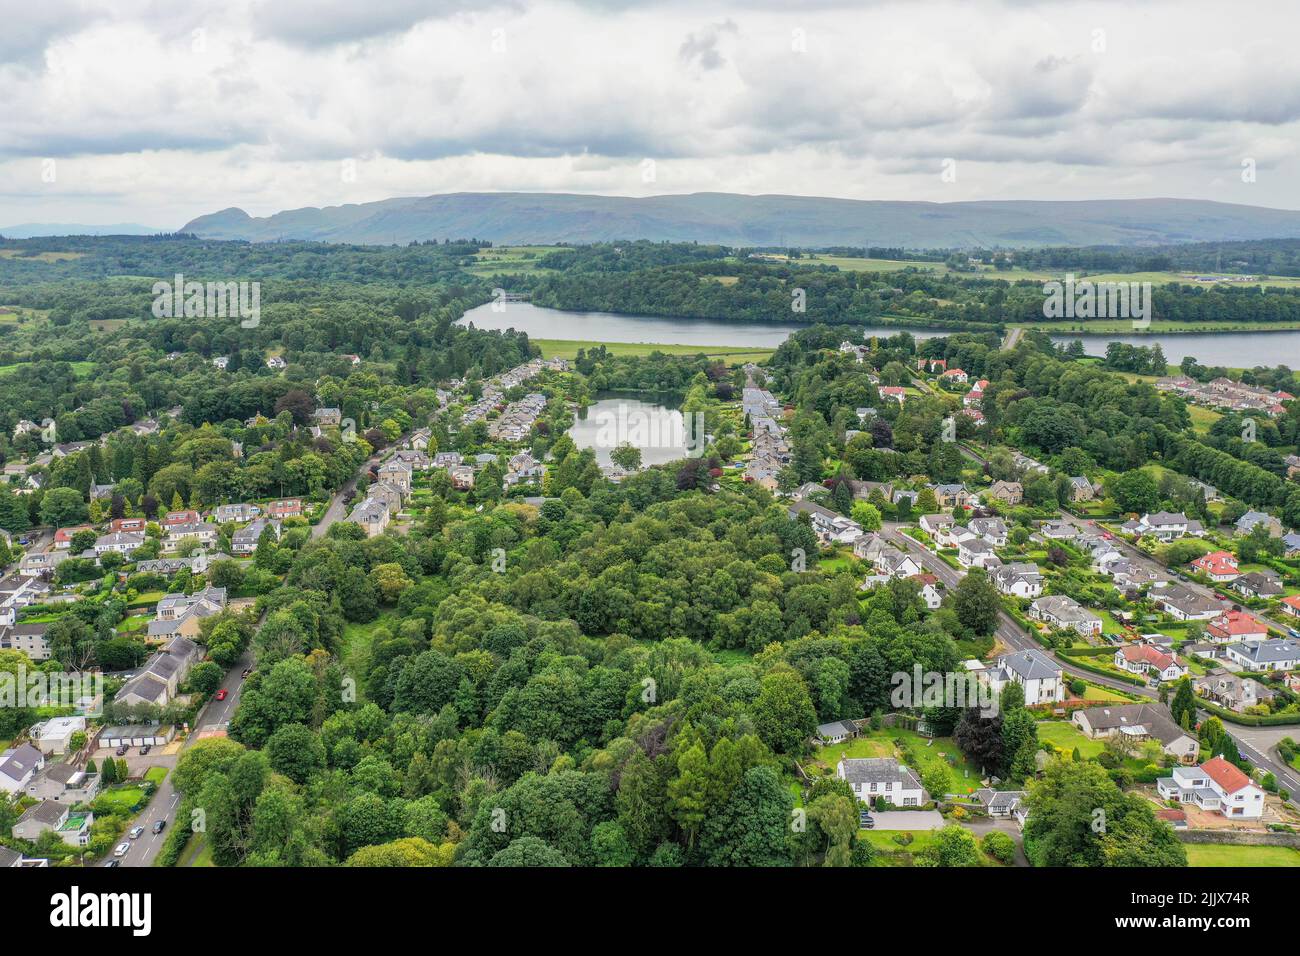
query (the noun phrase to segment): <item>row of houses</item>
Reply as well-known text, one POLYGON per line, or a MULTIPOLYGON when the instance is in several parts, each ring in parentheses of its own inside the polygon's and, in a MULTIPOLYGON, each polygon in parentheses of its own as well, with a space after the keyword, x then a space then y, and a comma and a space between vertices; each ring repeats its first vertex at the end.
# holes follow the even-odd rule
POLYGON ((742 391, 742 411, 752 430, 751 456, 745 467, 743 479, 773 491, 778 488, 780 471, 790 462, 792 452, 783 422, 783 407, 769 390, 748 385, 742 391))
POLYGON ((1283 403, 1294 399, 1293 394, 1280 390, 1270 390, 1234 381, 1225 377, 1216 378, 1207 383, 1202 383, 1184 376, 1161 378, 1155 383, 1158 389, 1177 393, 1190 403, 1241 412, 1260 411, 1273 418, 1284 413, 1283 403))

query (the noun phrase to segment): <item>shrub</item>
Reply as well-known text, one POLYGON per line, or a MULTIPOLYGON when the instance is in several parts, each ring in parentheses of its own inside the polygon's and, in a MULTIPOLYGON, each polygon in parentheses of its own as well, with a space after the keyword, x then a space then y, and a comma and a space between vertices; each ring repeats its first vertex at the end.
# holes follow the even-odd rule
POLYGON ((984 836, 981 841, 981 848, 986 855, 1004 864, 1011 865, 1015 860, 1015 845, 1013 839, 1008 835, 1000 831, 991 831, 984 836))

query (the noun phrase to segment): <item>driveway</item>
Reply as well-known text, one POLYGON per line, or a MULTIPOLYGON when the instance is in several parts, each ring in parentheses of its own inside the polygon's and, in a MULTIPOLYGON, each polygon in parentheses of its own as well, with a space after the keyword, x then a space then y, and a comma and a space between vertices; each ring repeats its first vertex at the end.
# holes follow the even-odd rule
POLYGON ((937 811, 898 811, 870 812, 875 822, 874 830, 895 831, 924 831, 941 829, 945 824, 944 817, 937 811))

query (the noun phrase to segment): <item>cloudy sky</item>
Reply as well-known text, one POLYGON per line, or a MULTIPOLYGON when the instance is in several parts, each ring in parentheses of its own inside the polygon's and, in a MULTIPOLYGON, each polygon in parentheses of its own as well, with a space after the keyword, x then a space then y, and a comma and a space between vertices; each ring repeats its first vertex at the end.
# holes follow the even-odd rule
POLYGON ((1294 2, 1258 2, 1240 11, 1198 0, 1142 3, 960 2, 638 0, 132 0, 0 0, 0 222, 140 223, 169 228, 230 205, 260 216, 284 209, 456 191, 561 191, 628 195, 720 191, 925 200, 1186 197, 1300 209, 1300 58, 1292 52, 1300 15, 1294 2))

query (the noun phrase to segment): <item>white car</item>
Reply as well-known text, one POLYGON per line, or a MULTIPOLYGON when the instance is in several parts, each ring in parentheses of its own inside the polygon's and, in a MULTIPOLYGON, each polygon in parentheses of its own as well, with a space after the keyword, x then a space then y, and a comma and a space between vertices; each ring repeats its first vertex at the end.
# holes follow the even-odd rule
POLYGON ((128 835, 131 840, 138 839, 143 833, 145 829, 141 826, 135 826, 130 830, 128 835))
POLYGON ((114 851, 114 857, 124 857, 130 850, 130 843, 123 842, 116 847, 114 851))

